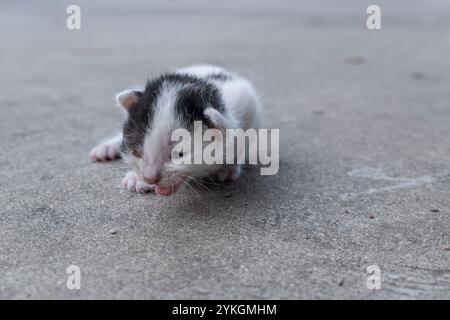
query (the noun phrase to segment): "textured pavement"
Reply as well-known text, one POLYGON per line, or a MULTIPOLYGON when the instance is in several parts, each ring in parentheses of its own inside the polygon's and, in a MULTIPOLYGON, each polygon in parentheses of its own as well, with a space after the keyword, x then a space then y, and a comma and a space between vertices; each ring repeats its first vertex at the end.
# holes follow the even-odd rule
POLYGON ((376 1, 382 8, 382 30, 370 31, 365 27, 366 7, 374 1, 227 1, 220 5, 205 1, 122 1, 76 1, 82 9, 82 30, 69 32, 65 26, 67 1, 0 2, 0 299, 103 299, 110 298, 203 299, 213 298, 276 299, 318 298, 323 299, 450 298, 450 37, 450 4, 446 1, 376 1), (147 76, 169 69, 204 62, 222 65, 251 79, 260 91, 265 107, 265 127, 280 129, 280 170, 277 176, 260 176, 256 168, 249 168, 237 183, 185 190, 169 198, 130 194, 119 185, 127 169, 124 163, 91 164, 87 153, 96 143, 120 130, 121 114, 112 101, 115 93, 130 86, 142 85, 147 76), (81 268, 81 290, 66 289, 66 268, 73 264, 81 268), (368 290, 366 267, 377 264, 381 270, 381 290, 368 290))

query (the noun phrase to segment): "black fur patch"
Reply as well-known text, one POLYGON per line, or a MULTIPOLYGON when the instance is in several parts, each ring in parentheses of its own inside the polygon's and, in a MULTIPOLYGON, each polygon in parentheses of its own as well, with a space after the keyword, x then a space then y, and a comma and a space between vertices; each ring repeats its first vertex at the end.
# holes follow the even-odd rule
MULTIPOLYGON (((216 109, 220 112, 224 112, 224 105, 218 88, 212 83, 204 79, 198 77, 185 74, 170 73, 162 75, 154 79, 148 81, 147 85, 144 92, 135 92, 140 97, 138 103, 128 110, 128 117, 123 126, 123 141, 121 147, 122 152, 127 153, 132 153, 138 157, 142 152, 142 147, 147 130, 154 113, 156 101, 161 92, 164 84, 169 86, 176 85, 180 86, 174 108, 177 115, 185 124, 187 128, 191 128, 195 120, 206 121, 204 114, 204 110, 208 107, 212 107, 216 109)), ((225 74, 217 74, 212 76, 224 81, 228 75, 225 74)))
POLYGON ((135 91, 134 93, 138 95, 139 99, 137 104, 128 110, 128 116, 123 126, 123 140, 120 148, 123 153, 131 153, 139 157, 142 155, 142 147, 144 140, 144 138, 148 128, 149 122, 153 114, 154 108, 154 104, 156 101, 160 88, 160 83, 148 82, 144 92, 135 91))
POLYGON ((205 109, 209 107, 216 108, 219 112, 223 112, 225 107, 218 88, 214 84, 202 79, 195 77, 182 75, 180 78, 186 85, 179 90, 177 100, 175 106, 175 111, 180 118, 185 122, 187 126, 193 125, 193 121, 206 121, 204 114, 205 109))

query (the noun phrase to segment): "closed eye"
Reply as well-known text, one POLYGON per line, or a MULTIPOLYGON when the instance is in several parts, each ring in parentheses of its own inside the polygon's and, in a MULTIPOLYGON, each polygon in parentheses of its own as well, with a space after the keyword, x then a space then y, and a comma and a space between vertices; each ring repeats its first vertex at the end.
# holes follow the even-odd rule
POLYGON ((184 154, 183 153, 182 151, 176 152, 177 151, 172 151, 172 153, 170 155, 170 159, 175 158, 173 159, 178 159, 182 158, 184 154))

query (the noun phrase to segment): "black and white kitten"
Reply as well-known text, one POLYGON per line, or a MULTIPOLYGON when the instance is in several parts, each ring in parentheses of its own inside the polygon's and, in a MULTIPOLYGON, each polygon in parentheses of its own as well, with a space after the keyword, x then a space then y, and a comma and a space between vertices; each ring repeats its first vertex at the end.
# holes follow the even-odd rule
MULTIPOLYGON (((211 176, 218 181, 235 180, 241 173, 241 165, 213 165, 175 164, 171 157, 172 149, 171 132, 179 127, 192 131, 194 121, 202 121, 205 127, 223 130, 230 128, 258 128, 260 121, 260 103, 254 88, 246 79, 215 66, 199 65, 176 70, 172 73, 167 73, 148 81, 144 91, 126 90, 116 96, 117 103, 126 111, 127 118, 123 126, 123 132, 95 147, 90 153, 90 158, 94 161, 106 161, 123 157, 126 162, 130 164, 133 170, 127 173, 122 182, 125 188, 135 192, 144 193, 154 190, 159 195, 171 195, 182 185, 185 179, 200 179, 211 176)), ((180 158, 191 154, 180 154, 180 158)))

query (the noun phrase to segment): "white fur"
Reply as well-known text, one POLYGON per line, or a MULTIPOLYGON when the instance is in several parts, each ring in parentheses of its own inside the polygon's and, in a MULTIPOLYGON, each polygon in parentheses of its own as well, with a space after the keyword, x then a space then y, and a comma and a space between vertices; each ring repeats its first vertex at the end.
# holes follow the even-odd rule
POLYGON ((259 128, 260 122, 260 117, 261 109, 259 100, 255 90, 251 84, 245 79, 238 77, 238 78, 225 82, 221 87, 222 95, 226 108, 230 113, 238 122, 238 127, 245 130, 249 128, 259 128))
POLYGON ((207 65, 195 65, 193 66, 187 67, 176 70, 176 73, 183 74, 187 74, 203 78, 211 74, 220 73, 224 73, 230 75, 232 75, 231 74, 222 68, 217 66, 207 65))

